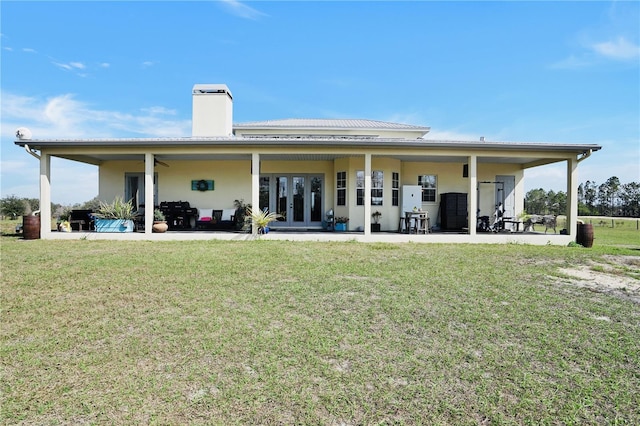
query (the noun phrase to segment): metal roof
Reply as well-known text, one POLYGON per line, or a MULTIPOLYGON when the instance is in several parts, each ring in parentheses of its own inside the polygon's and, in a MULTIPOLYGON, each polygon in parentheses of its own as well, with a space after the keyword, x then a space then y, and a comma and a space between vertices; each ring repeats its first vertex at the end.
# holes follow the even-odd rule
POLYGON ((288 119, 259 121, 239 123, 234 124, 234 129, 312 129, 316 130, 320 129, 333 130, 359 129, 380 130, 403 130, 428 132, 430 127, 363 119, 299 119, 292 118, 288 119))

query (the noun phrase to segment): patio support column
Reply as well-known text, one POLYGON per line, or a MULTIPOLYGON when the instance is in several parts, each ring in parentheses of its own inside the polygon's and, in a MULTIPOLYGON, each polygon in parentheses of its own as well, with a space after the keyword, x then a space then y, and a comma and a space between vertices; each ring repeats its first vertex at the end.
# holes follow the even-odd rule
POLYGON ((40 230, 41 238, 46 239, 51 233, 51 175, 51 156, 41 151, 40 158, 40 230))
POLYGON ((152 230, 155 206, 154 201, 154 195, 155 191, 154 184, 154 155, 151 153, 145 153, 145 197, 144 201, 145 207, 145 215, 144 219, 145 225, 145 234, 151 234, 152 230))
POLYGON ((368 237, 371 233, 371 189, 372 183, 371 176, 372 172, 371 167, 372 157, 370 153, 365 153, 365 164, 364 177, 365 181, 364 192, 364 235, 368 237))
MULTIPOLYGON (((260 167, 260 157, 259 153, 252 153, 251 168, 251 203, 252 209, 259 209, 259 189, 260 167)), ((256 235, 258 231, 257 227, 252 225, 252 234, 256 235)))
POLYGON ((571 158, 567 160, 567 208, 566 215, 567 219, 566 228, 569 235, 575 238, 577 234, 578 204, 577 192, 578 184, 578 172, 577 174, 578 160, 575 158, 571 158))
POLYGON ((468 158, 468 168, 469 190, 469 200, 468 219, 469 235, 476 235, 477 223, 478 198, 477 187, 477 155, 470 155, 468 158))

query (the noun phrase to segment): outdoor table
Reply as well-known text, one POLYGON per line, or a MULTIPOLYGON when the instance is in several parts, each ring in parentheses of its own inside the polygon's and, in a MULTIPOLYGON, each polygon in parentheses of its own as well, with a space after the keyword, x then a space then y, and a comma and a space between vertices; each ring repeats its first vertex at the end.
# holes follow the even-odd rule
POLYGON ((424 211, 406 211, 405 214, 404 227, 403 232, 410 233, 414 228, 416 233, 422 233, 426 234, 430 232, 430 220, 428 216, 428 212, 424 211), (412 222, 416 224, 412 227, 412 222))

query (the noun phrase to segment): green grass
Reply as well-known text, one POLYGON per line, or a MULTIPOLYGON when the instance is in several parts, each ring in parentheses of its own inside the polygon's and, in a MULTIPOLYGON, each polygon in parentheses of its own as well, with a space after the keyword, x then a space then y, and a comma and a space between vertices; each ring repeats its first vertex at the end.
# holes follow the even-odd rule
POLYGON ((594 232, 594 245, 607 246, 623 246, 640 248, 640 219, 611 218, 609 217, 580 217, 584 222, 592 224, 594 232))
MULTIPOLYGON (((587 266, 604 255, 640 256, 640 251, 624 247, 568 247, 513 245, 306 243, 270 241, 234 242, 202 242, 26 241, 2 236, 1 424, 394 424, 638 424, 640 420, 640 306, 625 298, 556 283, 559 267, 587 266)), ((632 263, 627 276, 637 275, 637 263, 632 263)))

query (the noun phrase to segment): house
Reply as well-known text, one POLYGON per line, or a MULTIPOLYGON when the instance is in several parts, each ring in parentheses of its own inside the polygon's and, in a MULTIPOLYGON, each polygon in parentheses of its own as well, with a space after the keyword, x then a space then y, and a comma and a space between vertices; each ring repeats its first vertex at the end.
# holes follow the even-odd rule
MULTIPOLYGON (((233 124, 233 95, 225 84, 195 84, 192 90, 192 136, 177 138, 66 139, 19 139, 14 142, 40 159, 40 196, 43 216, 50 216, 51 157, 59 157, 99 166, 99 198, 108 202, 118 196, 133 200, 137 207, 180 201, 198 209, 230 209, 238 199, 281 214, 282 218, 273 224, 274 229, 308 231, 304 233, 289 234, 287 238, 321 238, 312 232, 330 229, 331 217, 348 217, 349 238, 367 241, 511 242, 516 241, 538 244, 554 243, 565 244, 575 239, 577 230, 577 169, 579 163, 602 147, 591 144, 579 144, 473 141, 425 140, 430 127, 357 119, 291 119, 233 124), (510 232, 488 235, 478 231, 478 216, 491 216, 499 202, 504 208, 504 215, 516 222, 524 207, 524 171, 528 168, 565 161, 568 193, 567 230, 566 234, 541 236, 510 232), (442 231, 424 235, 398 233, 405 217, 407 189, 418 187, 422 188, 411 204, 428 215, 430 228, 442 231), (372 213, 380 211, 380 233, 371 233, 372 213)), ((145 231, 118 238, 159 238, 151 233, 152 209, 145 209, 145 231)), ((78 238, 77 233, 63 235, 50 231, 43 220, 41 238, 78 238)), ((231 238, 220 233, 181 233, 180 238, 231 238)), ((188 217, 184 228, 193 228, 196 219, 188 217)), ((325 231, 322 238, 347 238, 325 231)), ((270 233, 269 238, 278 238, 286 233, 270 233)))

